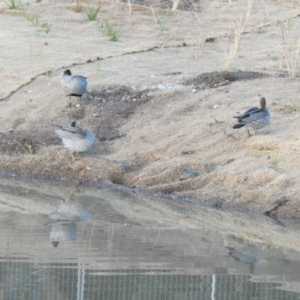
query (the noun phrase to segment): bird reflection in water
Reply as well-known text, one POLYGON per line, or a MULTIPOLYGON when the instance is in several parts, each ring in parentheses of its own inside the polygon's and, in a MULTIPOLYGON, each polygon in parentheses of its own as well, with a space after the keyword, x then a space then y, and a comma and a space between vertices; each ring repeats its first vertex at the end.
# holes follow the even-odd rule
POLYGON ((70 201, 64 202, 62 201, 58 207, 57 210, 49 214, 49 218, 54 220, 44 225, 51 225, 52 227, 49 237, 49 239, 53 246, 57 247, 61 241, 70 241, 76 238, 77 231, 77 227, 76 222, 83 222, 87 221, 90 217, 90 213, 88 209, 81 203, 76 201, 70 201))
POLYGON ((261 256, 261 253, 259 249, 258 249, 256 245, 252 244, 248 241, 241 239, 237 238, 236 237, 234 241, 231 240, 231 245, 229 246, 225 246, 225 247, 228 251, 228 255, 234 259, 237 262, 241 264, 248 265, 249 267, 249 273, 253 275, 255 264, 260 260, 261 256))

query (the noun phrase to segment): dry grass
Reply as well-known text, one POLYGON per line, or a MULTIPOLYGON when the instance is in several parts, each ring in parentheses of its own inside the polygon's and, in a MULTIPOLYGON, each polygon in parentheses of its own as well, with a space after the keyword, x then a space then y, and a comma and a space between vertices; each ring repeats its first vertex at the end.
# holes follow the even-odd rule
POLYGON ((239 19, 236 23, 236 27, 234 31, 233 43, 232 44, 229 52, 225 61, 224 66, 226 68, 228 68, 233 60, 236 56, 240 45, 242 35, 245 30, 245 27, 251 15, 252 9, 252 0, 248 0, 247 3, 247 7, 245 11, 241 14, 239 19))
POLYGON ((34 176, 45 176, 49 178, 59 178, 66 177, 76 179, 82 179, 89 175, 83 158, 80 159, 80 161, 73 161, 73 159, 70 151, 64 150, 66 149, 56 151, 57 149, 54 148, 50 149, 44 149, 42 154, 31 155, 9 156, 0 156, 0 168, 8 171, 13 172, 24 174, 30 174, 34 176))
POLYGON ((72 8, 74 12, 78 12, 78 13, 83 11, 83 6, 82 6, 80 1, 78 0, 76 1, 76 5, 77 6, 73 7, 72 8))
POLYGON ((180 0, 173 0, 173 4, 172 9, 173 11, 177 10, 178 6, 180 2, 180 0))
POLYGON ((283 45, 279 45, 280 48, 282 52, 282 54, 280 58, 280 68, 281 70, 284 62, 288 72, 289 78, 295 78, 298 72, 299 59, 300 43, 300 37, 298 37, 287 43, 283 45))
POLYGON ((291 29, 298 27, 299 25, 293 23, 296 23, 293 16, 288 16, 282 21, 277 21, 280 29, 281 39, 281 43, 277 43, 282 53, 279 59, 279 69, 287 68, 286 69, 290 78, 295 78, 297 74, 298 70, 299 61, 300 41, 300 37, 299 32, 295 37, 294 31, 291 29))

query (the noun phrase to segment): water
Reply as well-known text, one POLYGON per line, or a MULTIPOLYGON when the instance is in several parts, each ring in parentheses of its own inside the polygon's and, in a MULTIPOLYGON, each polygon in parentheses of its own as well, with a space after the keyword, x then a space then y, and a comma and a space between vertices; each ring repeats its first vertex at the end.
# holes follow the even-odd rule
POLYGON ((259 215, 226 212, 184 202, 151 197, 121 190, 98 189, 89 187, 75 186, 69 183, 53 185, 44 181, 1 178, 0 185, 0 215, 1 231, 0 256, 0 299, 52 299, 125 299, 287 299, 300 299, 300 279, 299 227, 298 223, 287 220, 278 221, 259 215))

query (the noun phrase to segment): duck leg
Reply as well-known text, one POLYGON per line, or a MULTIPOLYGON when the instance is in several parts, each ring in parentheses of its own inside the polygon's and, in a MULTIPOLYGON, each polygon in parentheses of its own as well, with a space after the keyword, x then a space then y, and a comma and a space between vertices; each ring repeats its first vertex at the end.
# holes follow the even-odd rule
POLYGON ((247 130, 248 134, 248 138, 252 137, 251 136, 251 134, 248 128, 247 130))

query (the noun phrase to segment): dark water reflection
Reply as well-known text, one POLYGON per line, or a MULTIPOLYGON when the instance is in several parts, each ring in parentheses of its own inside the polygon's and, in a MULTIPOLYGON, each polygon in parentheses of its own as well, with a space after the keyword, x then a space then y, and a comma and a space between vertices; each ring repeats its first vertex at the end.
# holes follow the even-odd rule
POLYGON ((285 221, 280 225, 267 217, 239 214, 231 214, 182 202, 148 197, 124 191, 115 191, 67 186, 53 186, 34 181, 30 182, 3 179, 0 184, 1 196, 1 206, 0 220, 1 226, 0 299, 126 299, 300 299, 300 254, 297 250, 298 224, 285 221), (286 242, 275 244, 281 238, 287 238, 286 242))

